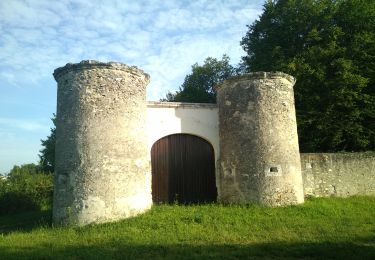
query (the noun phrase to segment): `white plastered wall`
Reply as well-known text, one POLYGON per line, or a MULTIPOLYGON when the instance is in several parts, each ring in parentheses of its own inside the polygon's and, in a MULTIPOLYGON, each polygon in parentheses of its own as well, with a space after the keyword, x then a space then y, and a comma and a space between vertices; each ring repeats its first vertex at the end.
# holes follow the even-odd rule
POLYGON ((214 104, 186 103, 164 102, 148 102, 148 106, 147 110, 148 114, 148 119, 147 123, 148 127, 148 143, 149 151, 151 151, 152 145, 158 140, 166 136, 173 134, 180 134, 180 133, 196 135, 210 142, 214 150, 215 156, 215 163, 217 162, 219 154, 219 140, 218 117, 218 107, 214 104))

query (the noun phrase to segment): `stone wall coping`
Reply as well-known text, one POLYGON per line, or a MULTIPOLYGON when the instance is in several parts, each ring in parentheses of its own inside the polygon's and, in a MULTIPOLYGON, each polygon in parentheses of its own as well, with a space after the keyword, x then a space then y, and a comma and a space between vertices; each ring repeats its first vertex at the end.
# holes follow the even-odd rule
POLYGON ((375 152, 373 151, 364 151, 362 152, 321 152, 309 153, 305 153, 301 152, 300 155, 301 156, 321 157, 325 157, 323 156, 330 157, 368 157, 375 158, 375 152))
POLYGON ((217 104, 209 103, 198 103, 178 102, 164 102, 152 101, 148 101, 147 103, 147 107, 152 108, 198 108, 211 108, 209 109, 217 108, 217 104))
POLYGON ((55 69, 53 75, 56 81, 63 75, 71 71, 76 71, 80 70, 100 68, 105 69, 119 70, 140 76, 145 76, 147 81, 149 81, 150 76, 142 70, 135 66, 129 66, 125 64, 117 62, 102 62, 94 60, 82 60, 81 62, 77 63, 67 63, 65 66, 55 69))
POLYGON ((284 78, 294 85, 296 81, 296 79, 292 76, 288 74, 281 72, 278 71, 274 72, 265 72, 262 71, 258 72, 252 72, 237 76, 231 77, 227 79, 220 84, 214 88, 219 89, 225 87, 230 84, 234 82, 256 79, 271 79, 284 78))

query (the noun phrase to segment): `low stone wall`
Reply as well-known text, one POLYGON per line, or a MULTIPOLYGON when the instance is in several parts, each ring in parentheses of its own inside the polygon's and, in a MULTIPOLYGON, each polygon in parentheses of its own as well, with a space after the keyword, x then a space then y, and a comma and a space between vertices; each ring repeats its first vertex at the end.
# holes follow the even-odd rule
POLYGON ((301 163, 305 196, 322 197, 332 196, 339 197, 344 197, 356 195, 375 195, 375 152, 367 152, 365 153, 301 153, 301 163))

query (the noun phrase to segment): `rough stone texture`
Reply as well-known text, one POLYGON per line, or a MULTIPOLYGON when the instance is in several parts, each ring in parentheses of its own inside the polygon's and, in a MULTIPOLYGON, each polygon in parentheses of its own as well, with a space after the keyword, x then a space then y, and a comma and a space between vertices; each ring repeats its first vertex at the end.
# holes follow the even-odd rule
POLYGON ((319 153, 301 154, 301 161, 304 184, 305 196, 322 197, 332 196, 339 197, 345 197, 355 195, 375 195, 375 152, 368 152, 366 153, 338 153, 334 154, 330 153, 319 153))
POLYGON ((231 78, 218 87, 219 124, 220 142, 220 188, 219 201, 226 202, 254 202, 266 205, 277 206, 302 203, 304 200, 297 132, 293 92, 294 78, 281 72, 268 73, 264 72, 256 72, 237 77, 231 78))
POLYGON ((84 224, 105 222, 133 216, 150 208, 152 203, 151 190, 151 175, 146 133, 146 87, 149 82, 149 76, 139 69, 118 63, 102 63, 94 61, 83 61, 77 64, 69 64, 55 70, 54 76, 58 84, 56 126, 56 157, 55 188, 53 208, 53 223, 85 225, 84 224))

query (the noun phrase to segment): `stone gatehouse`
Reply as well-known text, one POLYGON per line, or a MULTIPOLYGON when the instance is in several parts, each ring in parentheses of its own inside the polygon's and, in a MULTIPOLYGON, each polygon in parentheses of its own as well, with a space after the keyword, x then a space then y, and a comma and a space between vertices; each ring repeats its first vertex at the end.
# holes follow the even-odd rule
MULTIPOLYGON (((304 191, 293 95, 294 78, 282 72, 256 72, 228 79, 218 87, 217 104, 146 102, 146 88, 150 77, 140 69, 115 62, 105 63, 94 61, 83 61, 76 64, 69 64, 55 70, 54 76, 58 84, 56 122, 56 142, 55 187, 53 209, 53 218, 55 223, 80 225, 105 222, 134 216, 149 209, 153 202, 169 202, 174 199, 184 202, 215 201, 226 203, 258 203, 271 206, 279 206, 302 203, 304 199, 304 191)), ((315 185, 311 176, 303 179, 315 185)), ((313 162, 305 161, 302 167, 306 171, 307 164, 313 162)))

